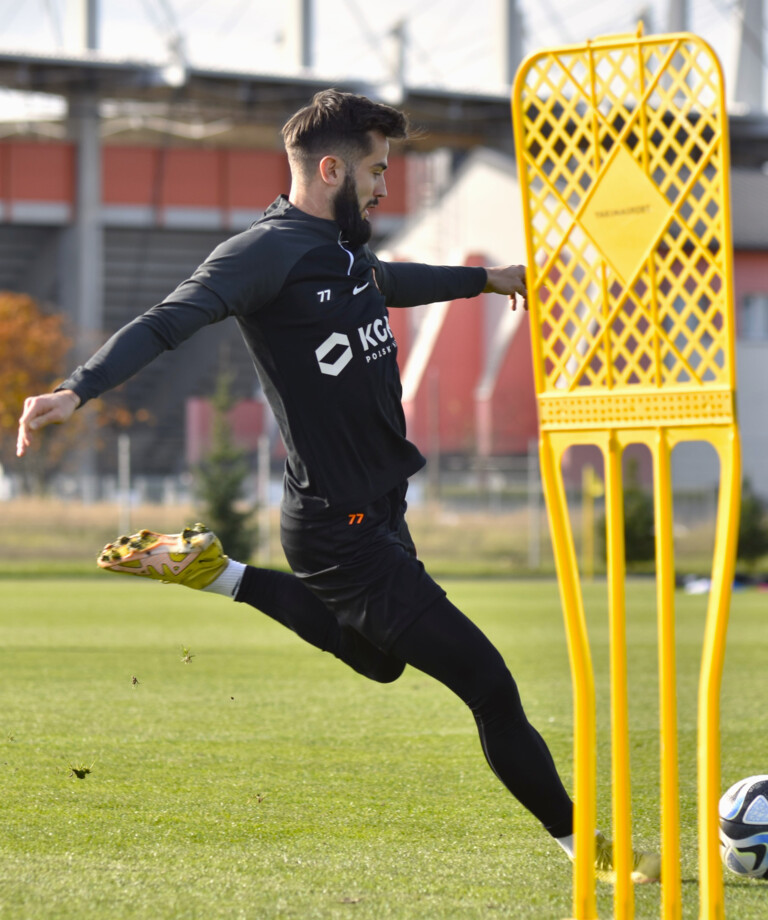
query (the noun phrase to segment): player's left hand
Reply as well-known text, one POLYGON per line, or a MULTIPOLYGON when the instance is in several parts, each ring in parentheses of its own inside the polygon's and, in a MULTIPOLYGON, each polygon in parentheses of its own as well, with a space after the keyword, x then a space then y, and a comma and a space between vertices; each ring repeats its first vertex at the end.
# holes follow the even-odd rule
POLYGON ((522 298, 524 308, 528 310, 527 294, 526 267, 522 265, 513 265, 504 267, 492 267, 486 268, 487 282, 483 292, 504 294, 509 296, 512 309, 516 309, 518 296, 522 298))

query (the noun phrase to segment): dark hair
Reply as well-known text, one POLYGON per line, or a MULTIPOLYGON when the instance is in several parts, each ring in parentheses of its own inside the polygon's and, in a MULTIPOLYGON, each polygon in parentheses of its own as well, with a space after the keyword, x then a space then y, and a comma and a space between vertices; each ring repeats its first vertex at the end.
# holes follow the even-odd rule
POLYGON ((296 112, 283 127, 282 135, 290 161, 306 171, 313 169, 321 157, 331 153, 339 155, 347 162, 354 162, 371 152, 372 144, 369 132, 376 130, 388 138, 405 139, 408 135, 408 121, 403 113, 387 105, 370 100, 365 96, 329 89, 317 93, 308 105, 296 112))

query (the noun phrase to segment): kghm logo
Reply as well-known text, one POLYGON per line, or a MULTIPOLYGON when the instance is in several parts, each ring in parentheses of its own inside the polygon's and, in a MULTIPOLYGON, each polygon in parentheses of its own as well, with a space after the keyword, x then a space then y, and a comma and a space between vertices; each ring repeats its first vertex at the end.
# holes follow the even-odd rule
POLYGON ((376 348, 394 338, 387 317, 382 317, 364 326, 358 327, 358 332, 364 351, 367 352, 371 347, 376 348))
POLYGON ((331 376, 338 376, 352 358, 352 351, 349 339, 345 334, 334 332, 316 349, 316 355, 321 373, 331 376), (336 356, 332 361, 326 360, 336 349, 336 356), (339 354, 338 348, 342 349, 339 354))
POLYGON ((397 344, 389 324, 388 317, 382 317, 367 325, 358 327, 358 332, 365 356, 366 363, 371 363, 397 351, 397 344))
MULTIPOLYGON (((397 346, 387 318, 383 317, 371 323, 358 327, 357 331, 365 358, 365 363, 370 363, 396 351, 397 346)), ((315 351, 321 373, 330 376, 338 376, 352 359, 353 355, 350 339, 345 333, 333 332, 315 351)))

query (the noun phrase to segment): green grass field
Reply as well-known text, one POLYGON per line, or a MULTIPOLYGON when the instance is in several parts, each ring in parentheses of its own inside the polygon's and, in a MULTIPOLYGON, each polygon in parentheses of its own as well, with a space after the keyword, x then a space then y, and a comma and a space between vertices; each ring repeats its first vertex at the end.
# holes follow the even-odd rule
MULTIPOLYGON (((476 918, 558 920, 570 916, 571 864, 491 774, 481 755, 470 713, 444 688, 412 670, 388 687, 369 683, 248 607, 173 587, 104 577, 96 579, 0 580, 0 917, 91 920, 203 918, 469 920, 476 918), (81 780, 72 768, 92 768, 81 780)), ((569 788, 571 783, 571 692, 556 583, 490 580, 449 583, 449 594, 494 638, 516 675, 529 716, 547 738, 569 788)), ((765 594, 736 593, 723 695, 724 784, 768 769, 765 594)), ((658 846, 658 769, 653 583, 635 580, 630 589, 630 619, 635 837, 640 845, 658 846)), ((694 766, 695 686, 705 599, 678 595, 683 890, 685 919, 697 917, 694 766)), ((768 887, 727 876, 727 917, 742 920, 765 918, 768 887)), ((605 585, 595 584, 586 589, 599 675, 606 666, 605 585)), ((601 826, 610 831, 606 687, 599 677, 601 826)), ((635 895, 637 920, 659 916, 659 886, 642 886, 635 895)), ((611 889, 599 887, 600 917, 612 915, 611 889)))

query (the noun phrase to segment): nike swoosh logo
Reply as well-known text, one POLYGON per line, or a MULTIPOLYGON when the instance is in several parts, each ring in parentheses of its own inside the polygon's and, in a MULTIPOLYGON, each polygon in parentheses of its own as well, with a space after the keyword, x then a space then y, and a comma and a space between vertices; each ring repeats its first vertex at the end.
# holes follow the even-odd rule
POLYGON ((360 285, 356 285, 353 289, 353 295, 357 295, 364 290, 370 285, 370 282, 366 282, 365 284, 360 285))

